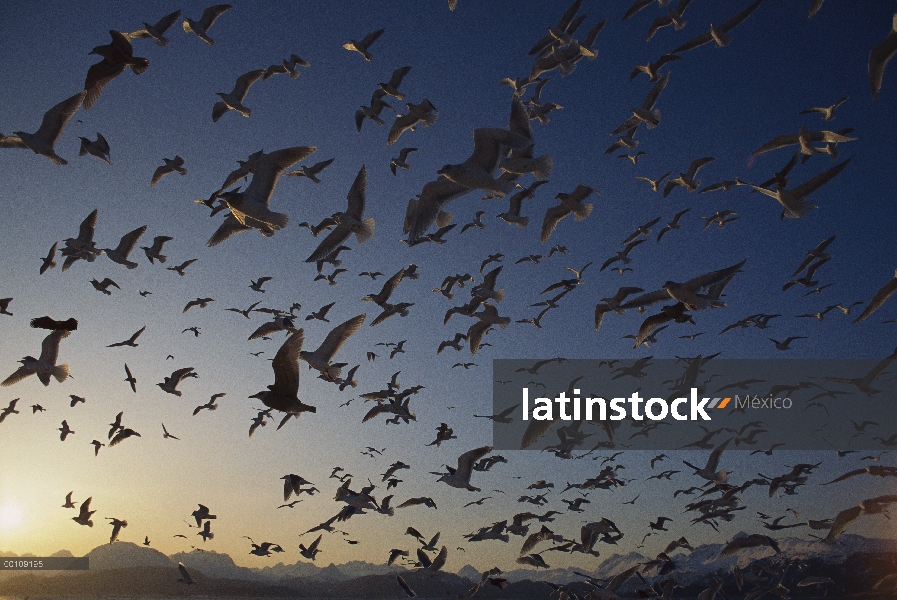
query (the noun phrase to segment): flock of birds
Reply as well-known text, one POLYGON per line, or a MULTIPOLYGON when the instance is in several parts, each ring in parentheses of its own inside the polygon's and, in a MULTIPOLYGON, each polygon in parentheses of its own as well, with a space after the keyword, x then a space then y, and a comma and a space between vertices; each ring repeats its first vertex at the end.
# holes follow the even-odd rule
MULTIPOLYGON (((529 75, 501 80, 513 90, 507 126, 474 129, 471 155, 444 165, 409 203, 402 228, 408 248, 424 243, 444 244, 456 225, 448 203, 476 191, 508 203, 496 217, 517 229, 530 226, 523 204, 540 193, 555 164, 551 155, 536 153, 533 120, 544 126, 560 105, 542 100, 550 74, 571 75, 581 59, 595 59, 597 39, 607 21, 596 23, 581 40, 575 35, 587 16, 577 0, 531 49, 533 64, 529 75)), ((374 327, 395 316, 407 317, 415 303, 393 298, 403 282, 422 277, 414 263, 388 276, 378 271, 357 274, 383 283, 379 291, 363 297, 381 311, 371 320, 364 312, 333 326, 325 338, 306 345, 299 302, 286 309, 251 306, 225 308, 248 319, 259 312, 268 319, 248 337, 252 340, 287 334, 271 362, 273 383, 250 397, 264 404, 250 423, 249 436, 275 418, 279 428, 317 407, 300 399, 300 363, 342 391, 358 387, 357 366, 339 361, 340 351, 366 323, 374 327)), ((738 187, 775 199, 784 218, 801 219, 816 207, 807 199, 849 167, 851 157, 795 184, 790 171, 821 153, 836 161, 842 146, 855 140, 850 129, 802 129, 762 143, 754 155, 786 148, 795 151, 786 165, 766 182, 751 183, 735 178, 705 185, 697 175, 715 160, 712 156, 696 158, 680 172, 638 177, 659 194, 727 192, 738 187)), ((224 218, 207 243, 213 247, 252 229, 269 238, 289 225, 289 215, 270 209, 280 176, 304 177, 318 184, 334 159, 299 165, 317 151, 313 145, 249 154, 201 204, 224 218)), ((579 538, 569 539, 546 526, 568 512, 583 513, 589 491, 626 486, 616 454, 603 459, 599 475, 566 487, 583 495, 564 500, 565 511, 522 512, 464 535, 466 542, 509 542, 511 535, 524 538, 516 563, 546 569, 545 552, 558 551, 598 556, 596 543, 616 544, 625 534, 606 517, 581 526, 579 538)), ((151 39, 161 47, 170 44, 166 34, 182 17, 178 10, 133 32, 110 31, 111 42, 90 51, 102 59, 88 69, 83 89, 49 109, 37 131, 0 135, 0 147, 29 149, 61 166, 67 164, 55 148, 72 116, 95 105, 105 88, 129 69, 138 76, 150 67, 148 59, 135 56, 134 42, 151 39)), ((656 342, 658 332, 676 324, 693 323, 696 312, 726 307, 725 290, 746 264, 744 260, 679 282, 669 280, 653 291, 627 285, 595 304, 594 327, 599 330, 606 315, 663 304, 659 311, 646 317, 632 337, 636 348, 656 342)), ((637 135, 661 125, 658 102, 671 77, 667 69, 703 45, 727 46, 740 25, 762 7, 764 0, 756 0, 653 62, 633 68, 631 79, 646 75, 653 83, 643 103, 624 114, 607 152, 638 166, 637 135)), ((483 259, 479 272, 448 275, 433 291, 451 300, 464 287, 467 299, 445 312, 444 324, 457 314, 470 320, 453 338, 432 345, 436 353, 467 348, 472 356, 489 344, 485 336, 512 323, 498 308, 505 295, 499 281, 508 258, 498 252, 483 259)), ((794 495, 819 465, 801 463, 774 477, 761 476, 736 485, 719 465, 728 441, 716 443, 704 467, 685 463, 701 483, 674 493, 702 497, 685 508, 698 514, 691 522, 716 528, 746 508, 739 494, 754 485, 794 495)), ((314 223, 302 223, 314 237, 327 233, 305 261, 316 265, 318 279, 337 286, 337 275, 348 273, 339 254, 374 237, 376 225, 367 205, 367 169, 362 165, 347 192, 345 209, 314 223)), ((334 467, 336 515, 304 533, 322 532, 308 546, 298 544, 300 556, 314 562, 325 533, 343 535, 349 544, 357 543, 335 525, 368 513, 393 516, 397 510, 413 506, 437 507, 431 497, 413 497, 393 506, 393 495, 374 496, 378 484, 389 490, 402 484, 396 473, 411 466, 397 460, 373 483, 353 490, 352 475, 334 467)), ((654 236, 657 243, 680 228, 689 208, 677 213, 657 231, 661 216, 638 227, 600 267, 565 268, 571 275, 545 288, 535 317, 514 319, 541 329, 546 315, 597 270, 631 271, 632 253, 654 236)), ((100 213, 96 209, 83 220, 76 236, 54 242, 39 269, 41 276, 62 260, 61 271, 106 258, 130 270, 139 267, 132 254, 148 228, 143 225, 123 235, 115 248, 101 248, 94 239, 100 213)), ((407 103, 402 115, 389 102, 407 100, 400 88, 412 66, 402 66, 374 90, 369 104, 359 107, 354 118, 359 132, 368 120, 382 127, 384 109, 396 114, 385 144, 407 139, 416 128, 436 125, 439 111, 427 98, 407 103)), ((637 578, 648 596, 668 598, 677 585, 674 551, 694 549, 683 536, 670 542, 656 558, 604 581, 586 577, 594 598, 613 598, 630 579, 637 578)), ((78 330, 78 321, 35 317, 30 326, 48 331, 38 357, 26 356, 0 386, 12 386, 34 374, 44 386, 72 378, 69 366, 59 361, 62 342, 78 330)), ((830 543, 862 515, 886 514, 897 496, 871 498, 827 518, 781 522, 789 516, 761 515, 762 526, 771 531, 807 526, 830 543)), ((280 73, 296 79, 311 64, 295 54, 280 63, 240 75, 230 93, 219 92, 211 114, 215 123, 232 111, 249 118, 253 110, 246 105, 249 89, 280 73)), ((539 236, 543 244, 558 237, 558 229, 592 217, 594 187, 583 184, 557 194, 542 218, 539 236)), ((387 423, 416 423, 410 402, 425 386, 402 387, 395 374, 381 389, 358 395, 373 404, 362 421, 388 416, 387 423)), ((508 460, 484 446, 458 454, 457 464, 437 473, 439 482, 465 492, 482 492, 474 484, 476 475, 508 460)), ((406 533, 416 543, 389 551, 388 565, 398 561, 436 577, 447 561, 448 547, 410 527, 406 533)), ((797 560, 735 571, 737 586, 754 599, 766 594, 788 597, 781 577, 802 567, 797 560)), ((809 296, 825 290, 816 273, 831 257, 832 236, 810 250, 782 289, 801 285, 809 296)), ((839 302, 797 317, 821 320, 834 309, 849 316, 858 305, 864 308, 853 322, 865 321, 897 291, 897 273, 869 301, 839 302)), ((897 50, 897 14, 890 34, 870 52, 868 67, 873 100, 881 90, 886 65, 897 50)), ((234 6, 224 4, 207 8, 198 20, 183 17, 182 28, 212 47, 212 26, 234 6)), ((647 31, 649 40, 667 25, 681 30, 690 0, 657 0, 668 12, 655 18, 647 31)), ((117 413, 105 440, 93 440, 94 455, 143 436, 124 422, 124 412, 117 413)), ((286 474, 282 508, 290 508, 321 490, 299 475, 286 474)), ((720 557, 761 546, 781 555, 777 541, 763 533, 728 540, 720 557)), ((180 386, 198 375, 193 367, 176 368, 156 386, 170 395, 181 396, 180 386)), ((80 153, 111 163, 109 142, 98 132, 96 141, 81 137, 80 153)), ((384 28, 343 45, 370 62, 384 28)), ((174 238, 158 234, 142 249, 149 264, 167 264, 164 246, 174 238)), ((187 175, 184 158, 164 159, 149 181, 152 187, 171 174, 187 175)), ((93 528, 91 497, 78 503, 69 492, 63 508, 79 510, 74 523, 93 528)), ((845 473, 831 484, 856 476, 896 477, 897 468, 873 464, 845 473)), ((202 504, 192 515, 203 541, 214 539, 210 509, 202 504)), ((500 568, 490 568, 464 597, 472 597, 483 585, 506 586, 500 568)), ((412 168, 414 147, 404 147, 388 164, 393 174, 412 168)), ((543 507, 554 483, 541 480, 526 489, 544 492, 517 501, 543 507)), ((725 210, 703 217, 705 226, 722 228, 739 218, 737 211, 725 210)), ((779 314, 754 314, 723 329, 764 327, 779 314)), ((847 98, 802 111, 831 122, 847 98)), ((515 264, 536 264, 568 253, 565 245, 555 244, 546 255, 523 256, 515 264)), ((252 556, 286 552, 286 545, 250 540, 252 556)), ((367 352, 369 362, 385 351, 390 359, 405 351, 405 339, 367 352)), ((439 424, 433 446, 461 438, 447 423, 439 424)), ((90 282, 99 293, 112 296, 121 287, 110 277, 90 282)), ((205 296, 187 301, 182 312, 208 309, 217 299, 205 296)), ((673 517, 657 516, 645 537, 662 534, 673 517)), ((127 520, 109 517, 111 544, 128 525, 127 520)), ((767 338, 782 352, 806 336, 767 338)), ((145 326, 110 347, 137 347, 145 326)), ((456 235, 486 227, 481 210, 456 235)), ((197 258, 164 267, 184 278, 197 258)), ((141 384, 126 363, 121 373, 134 394, 141 384)), ((653 4, 653 0, 637 0, 622 18, 628 19, 653 4)), ((333 302, 307 314, 304 319, 326 321, 333 302)), ((808 576, 797 586, 826 588, 832 581, 808 576)), ((502 424, 513 418, 511 409, 495 415, 474 415, 502 424)), ((216 411, 222 391, 192 412, 216 411)), ((61 442, 78 435, 64 419, 59 429, 61 442)), ((0 423, 19 412, 16 398, 0 414, 0 423)), ((250 289, 263 295, 270 276, 251 281, 250 289)), ((875 589, 897 591, 894 576, 875 584, 875 589)), ((577 596, 565 586, 550 584, 558 598, 577 596)), ((711 600, 725 586, 722 581, 699 596, 711 600)), ((417 594, 399 574, 396 583, 410 598, 417 594)), ((12 298, 0 299, 0 314, 11 315, 12 298)), ((186 567, 180 563, 181 583, 195 583, 186 567)), ((668 479, 681 471, 669 469, 649 479, 668 479)), ((668 457, 662 453, 649 461, 651 470, 668 457)), ((478 363, 457 361, 452 368, 476 368, 478 363)), ((379 457, 386 449, 367 448, 365 455, 379 457)), ((809 18, 822 8, 823 0, 814 0, 809 18)), ((494 499, 488 495, 469 502, 468 507, 494 499)), ((178 440, 162 423, 163 438, 178 440)), ((199 338, 199 326, 182 330, 199 338)), ((71 394, 71 407, 86 400, 71 394)), ((46 410, 35 402, 32 413, 46 410)))

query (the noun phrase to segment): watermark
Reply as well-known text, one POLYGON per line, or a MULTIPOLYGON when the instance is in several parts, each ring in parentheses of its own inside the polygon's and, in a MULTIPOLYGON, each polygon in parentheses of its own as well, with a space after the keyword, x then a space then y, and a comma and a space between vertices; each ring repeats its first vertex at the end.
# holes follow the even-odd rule
POLYGON ((701 356, 677 359, 565 360, 493 360, 493 446, 497 449, 530 449, 554 451, 564 456, 599 448, 659 450, 711 449, 726 439, 732 439, 729 449, 745 449, 755 452, 773 450, 849 450, 878 451, 897 446, 897 359, 809 360, 805 359, 771 360, 722 359, 701 356))
POLYGON ((41 570, 89 570, 89 557, 85 556, 83 557, 4 557, 0 558, 0 570, 24 570, 28 571, 41 570))

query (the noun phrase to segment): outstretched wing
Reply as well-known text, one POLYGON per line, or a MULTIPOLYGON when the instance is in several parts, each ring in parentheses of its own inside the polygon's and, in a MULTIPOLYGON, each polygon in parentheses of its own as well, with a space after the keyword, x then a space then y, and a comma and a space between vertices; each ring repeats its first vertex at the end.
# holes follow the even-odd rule
POLYGON ((330 332, 315 353, 318 354, 329 362, 346 341, 359 330, 366 318, 366 314, 361 314, 346 321, 335 328, 330 332))

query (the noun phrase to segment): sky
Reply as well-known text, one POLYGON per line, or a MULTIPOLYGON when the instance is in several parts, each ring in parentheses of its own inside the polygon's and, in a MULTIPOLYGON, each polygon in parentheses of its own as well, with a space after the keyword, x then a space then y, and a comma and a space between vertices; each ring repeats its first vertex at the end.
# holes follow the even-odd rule
MULTIPOLYGON (((0 424, 0 550, 49 554, 63 548, 80 555, 109 539, 104 517, 127 519, 121 538, 172 553, 198 546, 229 553, 240 566, 299 560, 299 534, 336 514, 334 466, 348 470, 356 490, 372 478, 378 499, 387 494, 379 477, 394 460, 409 463, 393 500, 430 495, 439 508, 402 508, 393 519, 377 514, 354 516, 343 528, 358 545, 327 535, 317 562, 384 561, 390 547, 411 547, 405 527, 441 534, 450 551, 447 568, 512 566, 518 543, 467 543, 462 536, 530 507, 514 501, 532 481, 576 482, 598 473, 598 463, 529 451, 501 451, 508 462, 473 477, 482 494, 447 487, 430 474, 468 450, 491 443, 490 415, 493 358, 669 358, 719 352, 723 358, 882 358, 894 351, 895 306, 887 304, 861 324, 835 310, 822 321, 795 317, 838 303, 867 302, 893 275, 896 245, 893 195, 897 85, 887 70, 878 100, 870 98, 867 55, 889 32, 893 5, 830 0, 809 20, 809 2, 766 2, 731 33, 731 45, 698 47, 664 69, 672 75, 657 104, 662 119, 655 129, 639 128, 638 164, 605 153, 612 131, 643 100, 651 85, 643 75, 630 82, 629 72, 727 19, 745 3, 697 1, 688 6, 682 31, 665 28, 645 43, 649 22, 664 11, 655 4, 621 22, 628 3, 585 0, 579 37, 605 18, 594 60, 582 60, 568 77, 553 70, 541 98, 561 105, 544 125, 532 120, 536 153, 552 155, 555 169, 523 211, 532 221, 522 230, 495 219, 507 204, 473 191, 447 206, 458 226, 442 244, 401 244, 405 206, 443 165, 463 162, 471 153, 474 128, 507 128, 513 90, 498 81, 530 73, 528 51, 567 7, 543 2, 461 0, 453 12, 440 0, 396 2, 239 3, 214 24, 211 47, 174 24, 166 47, 135 39, 134 54, 151 62, 144 74, 124 73, 109 84, 91 109, 77 112, 55 146, 69 164, 61 167, 25 149, 0 152, 0 297, 12 297, 11 316, 0 315, 0 375, 14 372, 22 355, 37 353, 44 331, 28 328, 33 317, 77 318, 80 328, 61 344, 60 361, 70 364, 73 379, 45 387, 33 378, 0 390, 0 405, 19 397, 19 411, 0 424), (358 366, 358 387, 341 392, 301 365, 300 398, 318 409, 274 432, 277 421, 246 435, 259 402, 247 397, 273 382, 270 362, 283 339, 246 341, 267 316, 254 312, 249 320, 223 309, 256 303, 277 309, 300 303, 306 348, 317 348, 332 326, 365 312, 368 320, 335 359, 358 366), (812 129, 854 128, 838 159, 854 158, 844 172, 810 198, 818 207, 803 218, 780 220, 776 202, 743 187, 703 194, 676 189, 666 199, 635 178, 682 172, 697 157, 717 158, 698 173, 703 185, 735 178, 759 184, 785 165, 795 147, 751 156, 762 143, 803 126, 812 129), (317 185, 305 178, 282 177, 270 207, 291 217, 288 227, 268 239, 249 231, 209 249, 205 242, 221 222, 192 200, 209 196, 249 153, 306 145, 318 148, 303 164, 334 158, 317 185), (595 332, 594 303, 625 285, 656 291, 667 280, 681 281, 743 261, 746 265, 726 290, 725 307, 694 312, 695 324, 671 325, 650 348, 631 348, 643 314, 609 315, 595 332), (451 300, 431 291, 447 275, 470 273, 479 281, 483 258, 504 253, 499 313, 515 321, 535 316, 542 289, 592 261, 582 281, 536 328, 519 322, 490 333, 478 354, 435 348, 473 322, 457 315, 443 326, 444 311, 470 297, 465 287, 451 300), (147 224, 140 246, 167 234, 168 266, 197 258, 181 277, 133 252, 139 267, 131 271, 104 258, 39 275, 40 260, 54 242, 77 235, 78 224, 98 208, 97 246, 113 248, 124 233, 147 224), (366 215, 376 219, 376 234, 363 245, 351 239, 335 287, 319 280, 305 259, 320 242, 297 223, 318 221, 346 207, 346 194, 362 164, 368 172, 366 215), (394 69, 412 66, 401 87, 409 103, 427 99, 439 110, 438 122, 385 145, 392 113, 382 128, 368 121, 356 132, 354 114, 394 69), (279 74, 251 87, 244 103, 254 111, 248 119, 232 111, 213 124, 211 106, 247 71, 279 63, 294 52, 312 64, 295 80, 279 74), (381 389, 397 370, 402 387, 426 386, 411 402, 418 421, 396 426, 361 419, 370 407, 358 395, 381 389), (390 301, 413 302, 409 316, 369 327, 378 310, 360 299, 382 285, 358 274, 376 270, 388 275, 416 263, 421 278, 403 281, 390 301), (544 246, 538 228, 555 195, 581 184, 595 188, 593 213, 581 222, 565 219, 544 246), (833 234, 832 259, 816 273, 828 289, 808 297, 802 287, 780 290, 808 251, 833 234), (598 271, 631 232, 657 216, 655 234, 631 252, 633 272, 598 271), (280 509, 283 474, 299 473, 322 491, 291 509, 280 509), (215 538, 204 545, 184 522, 200 502, 216 513, 215 538), (118 412, 141 437, 92 453, 118 412), (69 490, 78 503, 91 495, 97 524, 91 529, 73 524, 74 510, 59 508, 69 490), (110 142, 112 165, 78 153, 80 135, 94 139, 98 131, 110 142), (717 335, 726 325, 758 312, 781 314, 766 331, 747 329, 717 335), (200 378, 184 380, 179 399, 154 385, 178 367, 194 366, 200 378), (386 32, 371 46, 371 62, 341 45, 382 27, 386 32), (250 556, 246 537, 281 544, 287 552, 275 559, 250 556), (177 154, 184 158, 187 175, 170 174, 151 188, 153 170, 177 154), (831 123, 799 111, 847 97, 831 123), (409 170, 391 174, 388 163, 404 147, 415 147, 409 170), (738 219, 719 230, 699 218, 728 208, 738 219), (655 241, 658 228, 687 207, 682 229, 655 241), (558 244, 568 249, 536 264, 514 262, 558 244), (192 416, 193 408, 224 391, 219 410, 192 416), (146 325, 137 348, 106 348, 146 325), (427 448, 444 421, 459 439, 427 448), (88 283, 107 276, 121 286, 106 297, 88 283), (806 335, 783 354, 766 339, 806 335), (333 301, 329 324, 303 317, 333 301), (407 351, 390 360, 382 342, 402 341, 407 351), (187 301, 214 297, 208 308, 182 312, 187 301), (459 231, 481 209, 486 228, 459 231), (138 380, 137 395, 123 381, 126 362, 138 380), (61 443, 57 430, 64 418, 76 433, 61 443), (248 283, 261 276, 272 277, 260 295, 248 283), (385 451, 376 460, 359 454, 368 445, 385 451), (84 396, 88 402, 69 408, 69 394, 84 396), (180 440, 163 439, 162 422, 180 440), (485 494, 490 501, 462 508, 485 494)), ((0 86, 0 132, 35 131, 47 109, 82 89, 93 47, 109 42, 108 30, 133 31, 177 9, 197 20, 203 4, 7 1, 0 8, 0 68, 8 85, 0 86)), ((827 518, 867 497, 894 492, 892 480, 859 479, 821 495, 814 486, 868 462, 823 451, 754 456, 728 450, 722 461, 739 482, 757 473, 784 472, 796 461, 824 463, 797 498, 767 498, 764 489, 745 493, 748 509, 716 532, 690 523, 671 491, 702 482, 686 470, 668 482, 649 481, 651 452, 631 452, 619 457, 630 483, 617 491, 595 491, 585 513, 563 515, 552 526, 570 538, 585 520, 613 519, 628 534, 612 552, 634 550, 654 517, 672 510, 669 540, 684 534, 694 543, 725 540, 739 531, 762 531, 753 510, 784 512, 795 501, 809 518, 827 518)), ((791 182, 800 183, 836 164, 823 154, 794 169, 791 182)), ((890 538, 895 522, 869 516, 851 531, 890 538)), ((551 553, 549 564, 584 566, 594 559, 551 553)), ((669 539, 656 536, 640 551, 657 553, 669 539)), ((668 468, 681 468, 683 453, 669 453, 668 468)), ((883 422, 875 432, 887 438, 897 425, 883 422)), ((557 487, 546 510, 563 506, 557 487)))

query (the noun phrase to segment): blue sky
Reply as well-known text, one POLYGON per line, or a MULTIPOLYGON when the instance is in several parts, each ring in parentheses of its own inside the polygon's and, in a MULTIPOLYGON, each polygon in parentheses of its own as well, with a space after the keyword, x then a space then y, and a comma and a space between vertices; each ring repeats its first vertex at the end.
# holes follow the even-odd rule
MULTIPOLYGON (((165 553, 190 548, 173 534, 189 532, 181 521, 201 502, 219 514, 211 547, 255 565, 242 534, 283 544, 292 562, 299 533, 336 513, 330 469, 341 464, 361 483, 398 459, 413 465, 395 497, 433 496, 440 509, 409 508, 391 521, 379 515, 353 518, 345 527, 360 545, 325 538, 323 561, 382 560, 409 524, 463 545, 461 535, 519 512, 515 498, 529 482, 545 478, 561 485, 595 474, 595 463, 513 451, 479 487, 504 490, 482 507, 460 508, 476 496, 438 485, 428 473, 492 439, 489 423, 470 415, 490 412, 492 358, 619 358, 692 356, 720 351, 726 358, 881 358, 894 351, 890 304, 859 325, 834 310, 823 322, 793 317, 833 304, 867 300, 893 276, 895 250, 893 192, 895 78, 888 71, 877 102, 868 93, 868 52, 888 34, 893 5, 830 1, 809 21, 804 3, 765 3, 732 33, 729 47, 701 46, 669 66, 670 81, 657 103, 662 123, 650 132, 641 127, 638 165, 604 154, 612 131, 643 99, 651 85, 644 76, 628 81, 633 66, 655 59, 746 5, 698 0, 688 7, 684 30, 663 29, 646 44, 647 26, 663 11, 655 4, 622 23, 628 3, 586 1, 580 35, 605 18, 595 60, 582 60, 567 78, 554 70, 541 98, 562 105, 544 126, 533 120, 536 152, 552 154, 555 171, 523 209, 532 222, 522 230, 494 218, 507 205, 472 192, 449 205, 458 225, 443 244, 401 245, 404 208, 441 166, 468 158, 475 127, 507 127, 512 91, 498 80, 529 74, 528 50, 566 8, 539 2, 461 2, 452 13, 441 0, 380 3, 240 3, 214 24, 212 48, 174 24, 167 48, 137 39, 133 54, 148 58, 151 67, 139 76, 128 71, 111 82, 91 110, 77 112, 55 148, 70 163, 62 168, 26 150, 4 150, 0 156, 0 196, 6 213, 0 227, 0 297, 11 296, 13 317, 0 316, 0 368, 13 372, 20 357, 37 352, 43 333, 27 326, 33 316, 77 317, 80 329, 62 343, 60 360, 71 365, 74 379, 45 388, 33 379, 0 391, 0 405, 20 396, 22 412, 0 425, 6 468, 0 484, 0 504, 21 517, 0 532, 0 548, 21 552, 86 551, 108 539, 107 527, 78 528, 59 505, 70 489, 79 501, 92 494, 97 515, 129 519, 122 540, 139 541, 146 535, 165 553), (375 308, 360 298, 381 288, 357 273, 379 270, 388 276, 414 262, 422 277, 401 284, 392 299, 414 303, 410 315, 359 331, 336 358, 359 368, 359 388, 341 393, 303 368, 299 396, 319 409, 275 433, 272 424, 246 437, 257 402, 246 397, 272 382, 269 362, 280 342, 246 341, 265 315, 245 319, 223 308, 301 304, 307 348, 317 346, 331 327, 303 316, 333 301, 332 324, 375 308), (852 127, 857 141, 840 145, 841 158, 855 157, 845 172, 810 198, 819 208, 802 219, 780 221, 777 203, 743 188, 698 195, 678 188, 665 199, 635 177, 682 171, 698 156, 717 157, 698 174, 704 184, 737 177, 758 184, 789 161, 789 149, 751 157, 753 148, 803 125, 811 129, 852 127), (280 180, 271 209, 290 214, 290 225, 270 239, 249 231, 211 249, 204 244, 219 223, 192 199, 207 198, 249 153, 303 145, 319 148, 304 164, 335 158, 317 185, 301 177, 280 180), (485 337, 492 344, 476 354, 435 351, 439 342, 470 326, 462 316, 442 325, 444 311, 467 298, 467 287, 451 301, 431 291, 447 275, 476 271, 487 254, 505 254, 499 285, 507 291, 498 311, 514 320, 535 316, 541 290, 593 260, 579 287, 543 319, 543 329, 516 323, 485 337), (599 333, 592 327, 595 302, 625 284, 653 291, 669 279, 679 281, 747 259, 744 269, 727 289, 726 308, 695 312, 696 325, 671 326, 651 348, 631 349, 642 315, 607 316, 599 333), (183 279, 135 253, 140 268, 129 271, 105 258, 38 276, 39 260, 55 241, 76 235, 79 222, 97 208, 99 246, 115 246, 121 235, 146 223, 145 243, 158 234, 175 238, 165 248, 170 265, 197 258, 183 279), (315 267, 303 262, 319 242, 296 223, 319 220, 345 207, 348 189, 363 164, 368 170, 367 215, 377 219, 376 235, 363 246, 352 239, 337 286, 313 281, 315 267), (429 99, 440 113, 436 125, 406 133, 394 147, 385 145, 388 129, 367 121, 357 133, 353 115, 395 68, 413 67, 401 86, 409 103, 429 99), (356 395, 381 388, 396 370, 404 386, 427 386, 412 402, 418 421, 407 427, 360 421, 368 407, 356 395), (253 86, 246 97, 250 119, 231 112, 213 124, 211 108, 244 72, 278 63, 294 52, 312 64, 295 80, 279 75, 253 86), (543 247, 538 228, 555 195, 584 183, 600 191, 586 221, 565 220, 543 247), (817 274, 832 287, 813 297, 782 286, 808 250, 835 233, 831 259, 817 274), (632 252, 632 273, 597 270, 637 225, 661 217, 650 239, 632 252), (281 475, 298 472, 323 490, 292 510, 278 509, 281 475), (93 456, 90 439, 101 439, 117 411, 143 436, 93 456), (195 367, 201 377, 185 381, 181 399, 166 395, 154 385, 182 365, 195 367), (757 312, 782 314, 767 331, 741 330, 718 336, 725 325, 757 312), (78 136, 94 138, 98 131, 111 143, 112 166, 78 153, 78 136), (383 27, 370 63, 341 45, 383 27), (177 153, 189 172, 148 185, 154 169, 177 153), (416 147, 409 171, 391 175, 388 162, 403 146, 416 147), (738 221, 702 232, 703 217, 725 209, 738 211, 738 221), (831 123, 798 111, 831 103, 849 95, 831 123), (460 439, 426 448, 440 422, 448 422, 460 439), (513 262, 556 245, 570 249, 537 265, 513 262), (657 228, 687 207, 682 228, 655 242, 657 228), (807 335, 783 356, 765 338, 807 335), (225 391, 219 411, 192 416, 192 408, 225 391), (147 325, 138 348, 105 348, 147 325), (408 352, 390 361, 379 342, 405 340, 408 352), (487 210, 486 229, 458 232, 477 210, 487 210), (112 277, 122 288, 101 296, 88 282, 112 277), (139 379, 137 396, 122 381, 126 361, 139 379), (215 297, 209 308, 180 312, 189 299, 215 297), (377 462, 358 454, 366 445, 389 449, 377 462), (77 433, 62 444, 55 430, 64 418, 77 433), (259 276, 272 276, 264 296, 247 288, 259 276), (88 397, 87 404, 68 408, 69 393, 88 397), (162 440, 161 422, 182 440, 162 440), (451 369, 454 362, 474 361, 471 370, 451 369), (180 330, 200 326, 198 339, 180 330), (48 412, 27 415, 35 402, 48 412), (695 341, 678 337, 704 331, 695 341)), ((156 2, 6 3, 0 8, 1 132, 36 130, 46 109, 82 89, 92 47, 109 42, 108 29, 132 31, 179 8, 196 20, 205 5, 156 2)), ((672 484, 636 482, 590 506, 583 519, 611 518, 631 531, 619 550, 633 549, 650 519, 667 509, 669 490, 699 482, 683 474, 672 484), (619 502, 650 490, 638 511, 619 502)), ((857 484, 823 499, 808 488, 799 499, 814 518, 829 516, 867 496, 894 490, 887 480, 857 484)), ((745 478, 793 465, 790 454, 748 460, 744 453, 726 452, 723 463, 745 478)), ((750 509, 714 537, 677 517, 671 535, 707 540, 760 529, 750 509)), ((485 543, 450 556, 450 570, 471 562, 488 569, 498 547, 485 543)), ((799 459, 825 462, 816 483, 860 463, 828 453, 799 459)), ((795 168, 792 181, 801 182, 835 164, 822 154, 795 168)), ((650 471, 645 453, 623 455, 627 478, 643 479, 650 471)), ((751 491, 749 500, 781 515, 786 503, 751 491)), ((555 525, 569 537, 578 531, 580 515, 569 515, 555 525)), ((894 535, 891 523, 874 516, 877 535, 894 535)), ((511 566, 517 546, 498 554, 501 567, 511 566)))

